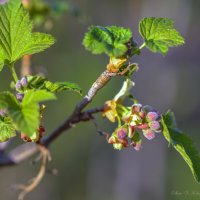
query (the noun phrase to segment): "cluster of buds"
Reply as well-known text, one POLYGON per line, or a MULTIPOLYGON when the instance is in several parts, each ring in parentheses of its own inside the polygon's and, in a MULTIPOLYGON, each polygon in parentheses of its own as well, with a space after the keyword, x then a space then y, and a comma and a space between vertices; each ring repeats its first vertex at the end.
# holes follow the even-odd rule
POLYGON ((26 77, 22 77, 21 80, 17 81, 16 85, 15 83, 15 89, 19 92, 16 94, 16 98, 19 99, 17 100, 21 102, 24 96, 23 90, 24 91, 28 86, 28 81, 26 77))
POLYGON ((0 109, 0 115, 1 117, 5 117, 6 113, 6 110, 4 109, 0 109))
POLYGON ((129 146, 133 146, 136 151, 140 150, 142 140, 140 134, 141 131, 146 139, 151 140, 155 138, 156 133, 161 131, 160 118, 160 117, 157 111, 149 106, 143 106, 140 104, 133 104, 131 108, 130 112, 125 116, 121 119, 125 122, 123 126, 117 128, 115 131, 108 140, 109 143, 113 145, 115 149, 119 149, 120 150, 124 148, 129 146))

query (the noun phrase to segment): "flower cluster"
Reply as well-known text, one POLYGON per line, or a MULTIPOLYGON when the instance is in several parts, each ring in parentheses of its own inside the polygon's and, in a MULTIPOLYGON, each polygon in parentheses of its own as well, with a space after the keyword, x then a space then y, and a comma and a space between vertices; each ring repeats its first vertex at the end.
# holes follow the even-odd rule
POLYGON ((15 85, 15 89, 19 92, 16 94, 16 98, 19 99, 17 100, 21 102, 24 96, 24 92, 23 92, 28 86, 28 81, 26 77, 22 77, 20 81, 19 79, 15 85))
POLYGON ((160 118, 160 116, 156 110, 149 106, 143 106, 140 104, 133 104, 130 110, 126 115, 122 117, 123 122, 124 121, 123 125, 117 128, 108 140, 109 143, 113 145, 115 149, 119 149, 120 150, 124 148, 124 147, 133 146, 136 151, 140 150, 142 141, 141 134, 140 135, 141 131, 146 139, 151 140, 155 138, 156 133, 161 131, 160 118))

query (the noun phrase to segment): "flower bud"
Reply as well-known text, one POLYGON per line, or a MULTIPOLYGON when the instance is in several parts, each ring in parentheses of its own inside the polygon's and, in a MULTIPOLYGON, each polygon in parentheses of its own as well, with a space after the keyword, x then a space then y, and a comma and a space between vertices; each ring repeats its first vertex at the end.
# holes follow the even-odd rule
POLYGON ((108 143, 111 144, 117 143, 118 141, 116 137, 112 135, 108 140, 108 143))
POLYGON ((145 116, 145 112, 141 111, 143 112, 139 112, 139 116, 143 119, 145 116))
POLYGON ((131 110, 132 108, 132 113, 135 114, 133 113, 137 113, 141 111, 142 105, 140 104, 133 104, 131 110))
POLYGON ((120 140, 120 142, 123 146, 124 147, 128 147, 129 145, 128 140, 126 139, 122 139, 124 140, 120 140))
POLYGON ((147 120, 150 121, 155 121, 158 117, 158 113, 156 112, 148 112, 147 116, 146 117, 147 120))
POLYGON ((140 124, 136 126, 137 128, 142 129, 147 129, 148 128, 148 124, 146 123, 142 123, 144 124, 140 124))
POLYGON ((130 124, 132 126, 134 126, 138 124, 141 119, 137 114, 134 114, 130 117, 132 117, 130 124))
POLYGON ((7 3, 9 1, 7 0, 1 0, 0 3, 0 5, 3 4, 7 3))
POLYGON ((22 101, 23 97, 24 99, 24 94, 22 93, 18 93, 17 92, 16 97, 18 101, 22 101))
POLYGON ((149 140, 151 140, 155 138, 155 132, 149 129, 148 130, 144 130, 143 133, 144 136, 149 140))
POLYGON ((0 111, 0 115, 1 117, 5 117, 6 111, 7 110, 1 109, 0 111))
POLYGON ((144 107, 143 105, 143 109, 146 113, 151 112, 156 112, 155 108, 153 108, 153 107, 149 105, 145 105, 144 107))
POLYGON ((153 121, 149 123, 149 127, 153 130, 159 130, 160 128, 160 123, 157 121, 153 121))
POLYGON ((22 85, 20 81, 21 80, 17 81, 17 83, 15 85, 16 90, 20 90, 22 87, 22 85))
POLYGON ((23 87, 27 87, 28 86, 28 82, 26 77, 22 77, 22 80, 21 78, 20 82, 23 87))
POLYGON ((125 137, 126 139, 127 133, 127 129, 123 128, 119 128, 117 131, 117 135, 118 139, 123 140, 125 137))
POLYGON ((32 140, 28 137, 27 137, 25 133, 21 133, 21 139, 25 142, 32 142, 32 140))
POLYGON ((139 151, 141 148, 141 142, 137 142, 133 144, 134 149, 137 151, 139 151))

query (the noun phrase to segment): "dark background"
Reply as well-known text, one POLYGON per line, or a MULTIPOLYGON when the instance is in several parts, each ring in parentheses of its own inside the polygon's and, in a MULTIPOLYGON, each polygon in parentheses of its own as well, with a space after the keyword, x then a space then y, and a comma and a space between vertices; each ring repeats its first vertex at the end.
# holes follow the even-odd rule
MULTIPOLYGON (((151 16, 172 18, 175 22, 175 26, 185 38, 186 44, 178 48, 172 48, 165 58, 159 54, 154 54, 145 49, 140 57, 136 57, 131 61, 139 63, 140 69, 137 74, 132 77, 136 85, 133 90, 133 94, 137 97, 142 104, 150 104, 162 112, 166 112, 169 108, 175 112, 179 127, 192 137, 198 150, 200 151, 200 89, 200 67, 199 54, 200 44, 199 33, 200 1, 194 0, 103 0, 74 0, 70 2, 79 8, 87 17, 83 21, 69 14, 65 14, 60 20, 55 22, 51 32, 57 40, 56 44, 48 50, 33 57, 32 66, 35 72, 45 68, 49 79, 53 81, 70 81, 78 83, 82 87, 84 95, 93 82, 104 69, 108 61, 106 56, 95 56, 86 51, 81 44, 84 35, 89 25, 119 25, 125 27, 130 27, 133 32, 133 37, 140 45, 142 41, 138 31, 138 24, 141 18, 151 16)), ((36 200, 124 200, 173 200, 186 199, 195 200, 200 199, 200 187, 194 180, 188 167, 179 154, 170 148, 160 133, 153 141, 144 141, 142 151, 136 152, 132 148, 121 151, 114 151, 112 146, 107 144, 105 138, 98 136, 92 122, 79 124, 74 128, 64 134, 51 145, 52 161, 48 168, 57 168, 59 172, 57 177, 47 173, 39 186, 25 199, 36 200)), ((13 185, 25 182, 37 173, 38 165, 32 166, 28 161, 18 166, 0 169, 0 200, 12 200, 17 199, 17 193, 11 189, 13 185)), ((78 94, 71 92, 64 93, 58 95, 58 101, 48 103, 44 122, 48 133, 55 128, 70 114, 76 104, 81 98, 78 94)), ((114 78, 96 97, 90 107, 101 105, 107 100, 111 99, 118 91, 123 81, 121 78, 114 78)), ((2 91, 9 87, 11 77, 6 68, 0 75, 1 84, 0 89, 2 91)), ((106 120, 97 116, 100 127, 106 131, 111 133, 115 127, 106 120)), ((14 139, 9 146, 8 151, 23 142, 14 139)))

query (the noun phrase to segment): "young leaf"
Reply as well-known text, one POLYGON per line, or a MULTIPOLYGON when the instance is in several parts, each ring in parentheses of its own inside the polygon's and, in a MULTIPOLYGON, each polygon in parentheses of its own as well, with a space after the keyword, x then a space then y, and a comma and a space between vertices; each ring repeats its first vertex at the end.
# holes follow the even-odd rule
POLYGON ((158 18, 152 17, 150 18, 145 18, 140 21, 139 27, 139 31, 141 35, 144 39, 145 45, 147 48, 153 52, 159 52, 163 54, 164 55, 168 52, 168 48, 171 47, 178 46, 184 44, 184 40, 182 36, 179 33, 179 32, 174 29, 174 24, 172 20, 167 18, 158 18))
POLYGON ((17 112, 15 115, 13 120, 15 121, 21 131, 25 133, 27 136, 32 137, 32 135, 34 135, 39 126, 39 107, 38 103, 41 102, 49 100, 55 100, 56 98, 54 94, 46 91, 44 90, 29 90, 25 95, 22 101, 21 108, 20 112, 17 112))
POLYGON ((0 36, 0 71, 4 65, 13 63, 24 55, 37 53, 42 51, 50 46, 54 43, 54 38, 50 35, 39 33, 32 33, 33 26, 31 20, 30 22, 28 11, 25 10, 22 5, 21 0, 9 0, 7 3, 0 5, 0 27, 1 31, 0 36))
POLYGON ((99 26, 91 26, 88 31, 85 35, 83 42, 83 44, 87 50, 91 51, 94 54, 99 54, 104 53, 112 57, 123 57, 126 52, 128 49, 126 43, 130 41, 132 37, 132 32, 128 29, 120 27, 114 26, 109 26, 105 27, 99 26))
POLYGON ((12 121, 9 117, 0 117, 0 142, 2 142, 6 141, 12 137, 16 136, 15 128, 12 121))
POLYGON ((27 76, 28 82, 29 83, 28 87, 31 88, 40 89, 44 89, 50 92, 59 92, 67 90, 71 90, 77 92, 81 94, 81 89, 77 84, 68 82, 57 82, 53 83, 46 78, 39 76, 27 76))
POLYGON ((11 111, 16 110, 20 109, 20 105, 17 100, 15 96, 12 93, 8 92, 3 92, 1 93, 0 94, 0 109, 7 109, 8 111, 9 112, 13 112, 11 111))
POLYGON ((22 102, 22 107, 23 107, 30 104, 42 102, 49 100, 55 100, 56 98, 56 96, 52 93, 45 90, 28 90, 28 91, 25 95, 22 102))
POLYGON ((23 99, 21 104, 19 103, 14 95, 8 92, 6 92, 0 93, 0 109, 6 109, 8 112, 9 118, 10 116, 17 129, 18 130, 24 133, 28 136, 31 137, 39 127, 39 104, 37 103, 48 100, 53 100, 56 98, 54 94, 50 92, 48 92, 44 90, 29 90, 25 95, 23 99))
POLYGON ((37 103, 33 103, 31 104, 22 106, 19 110, 15 110, 15 111, 9 113, 9 114, 13 120, 16 125, 17 129, 18 130, 24 133, 28 136, 31 137, 35 132, 38 129, 39 125, 39 106, 37 103))
POLYGON ((163 134, 165 138, 168 142, 173 141, 173 146, 180 154, 186 162, 190 168, 195 179, 199 184, 200 182, 200 157, 198 153, 198 152, 194 146, 192 141, 190 137, 186 135, 179 130, 177 128, 174 119, 173 113, 169 112, 167 112, 165 116, 164 114, 162 117, 162 121, 161 121, 163 128, 163 134))

